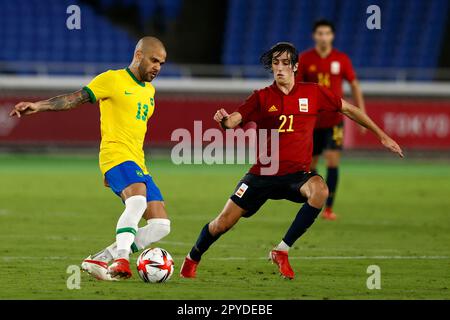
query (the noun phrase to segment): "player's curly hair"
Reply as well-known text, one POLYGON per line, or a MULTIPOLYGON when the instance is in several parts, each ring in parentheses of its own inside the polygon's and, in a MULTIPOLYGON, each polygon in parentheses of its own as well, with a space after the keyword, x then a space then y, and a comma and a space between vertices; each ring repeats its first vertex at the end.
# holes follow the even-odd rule
POLYGON ((292 43, 286 42, 279 42, 273 46, 267 51, 262 54, 259 60, 266 70, 272 71, 272 59, 280 56, 285 52, 287 52, 289 57, 291 66, 294 67, 298 60, 298 51, 292 43))

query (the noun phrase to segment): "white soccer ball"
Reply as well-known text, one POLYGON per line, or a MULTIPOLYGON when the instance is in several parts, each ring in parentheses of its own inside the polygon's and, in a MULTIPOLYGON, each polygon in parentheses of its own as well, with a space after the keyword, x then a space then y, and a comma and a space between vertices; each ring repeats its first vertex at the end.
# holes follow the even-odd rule
POLYGON ((150 248, 143 251, 140 255, 137 260, 137 268, 139 275, 144 282, 156 283, 160 283, 168 281, 173 273, 174 269, 174 262, 170 254, 165 250, 161 248, 150 248))

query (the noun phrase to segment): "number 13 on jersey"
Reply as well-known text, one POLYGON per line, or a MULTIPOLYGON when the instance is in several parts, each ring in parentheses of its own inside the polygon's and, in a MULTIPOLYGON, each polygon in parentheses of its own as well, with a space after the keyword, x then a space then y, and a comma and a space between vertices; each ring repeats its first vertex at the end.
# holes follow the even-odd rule
POLYGON ((146 121, 147 119, 148 112, 149 108, 147 104, 143 104, 143 107, 142 105, 139 101, 137 105, 137 110, 136 119, 139 120, 146 121), (143 108, 143 113, 142 113, 141 109, 142 110, 143 108))

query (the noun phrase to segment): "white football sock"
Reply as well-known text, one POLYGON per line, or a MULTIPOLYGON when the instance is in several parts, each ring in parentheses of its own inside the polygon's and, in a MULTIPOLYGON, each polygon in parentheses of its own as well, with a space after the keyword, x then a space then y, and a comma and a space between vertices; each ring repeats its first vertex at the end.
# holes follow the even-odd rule
POLYGON ((125 200, 125 209, 118 221, 117 226, 116 232, 117 254, 117 258, 123 258, 128 259, 131 250, 131 246, 134 242, 136 233, 137 233, 139 220, 141 219, 147 207, 147 201, 145 196, 137 195, 139 196, 132 196, 125 200))
POLYGON ((161 218, 155 218, 147 220, 147 225, 143 227, 138 229, 134 242, 138 250, 142 250, 151 244, 160 240, 166 236, 170 233, 170 220, 161 218))
POLYGON ((115 241, 114 243, 109 246, 101 251, 97 253, 92 255, 91 258, 94 260, 102 261, 108 263, 117 257, 117 246, 115 241))
POLYGON ((291 246, 289 246, 283 241, 281 241, 275 248, 275 250, 282 251, 289 251, 290 247, 291 246))
MULTIPOLYGON (((135 237, 134 242, 131 246, 132 251, 136 252, 145 248, 151 244, 160 240, 170 233, 170 220, 157 218, 147 220, 147 225, 143 227, 138 229, 135 237)), ((114 243, 98 253, 92 255, 92 259, 106 262, 108 263, 117 258, 118 253, 116 241, 114 243)))

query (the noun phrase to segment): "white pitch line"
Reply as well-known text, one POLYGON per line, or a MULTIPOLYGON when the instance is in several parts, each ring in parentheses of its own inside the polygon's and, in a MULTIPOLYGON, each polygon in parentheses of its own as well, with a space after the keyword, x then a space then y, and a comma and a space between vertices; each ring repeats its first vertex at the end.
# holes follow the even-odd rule
MULTIPOLYGON (((293 256, 288 258, 291 260, 372 260, 370 259, 377 260, 446 260, 450 259, 450 256, 303 256, 297 257, 293 256)), ((222 258, 210 258, 210 260, 230 261, 237 260, 266 260, 269 258, 267 257, 250 258, 246 257, 226 257, 222 258)))
MULTIPOLYGON (((402 256, 396 255, 394 256, 294 256, 288 258, 291 260, 450 260, 450 256, 402 256)), ((77 258, 71 257, 58 256, 42 257, 13 256, 4 256, 0 258, 4 261, 23 260, 72 260, 77 258)), ((245 257, 217 257, 215 258, 207 258, 208 260, 219 261, 234 261, 257 260, 268 260, 268 257, 257 257, 253 258, 245 257)), ((179 259, 183 259, 185 256, 174 256, 174 258, 179 259)))

